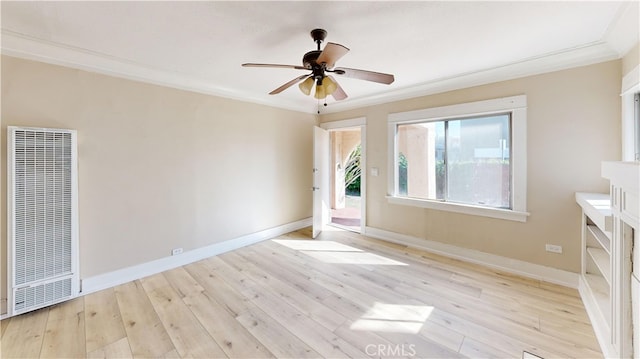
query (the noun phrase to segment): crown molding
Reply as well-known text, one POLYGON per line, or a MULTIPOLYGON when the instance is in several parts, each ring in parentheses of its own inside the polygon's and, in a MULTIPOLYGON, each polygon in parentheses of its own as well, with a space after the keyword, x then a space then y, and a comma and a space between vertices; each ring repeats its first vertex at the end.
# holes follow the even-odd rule
POLYGON ((431 81, 416 86, 408 87, 379 94, 355 99, 339 103, 332 103, 323 113, 333 113, 385 103, 403 100, 466 88, 551 72, 603 62, 617 59, 621 56, 605 42, 601 41, 580 47, 523 60, 502 66, 431 81))
POLYGON ((267 98, 256 97, 249 94, 217 86, 209 82, 183 74, 152 67, 131 61, 77 47, 70 46, 36 38, 8 30, 2 28, 1 54, 10 56, 73 68, 105 75, 199 93, 290 110, 300 112, 311 113, 312 109, 308 104, 283 100, 274 101, 267 98))
MULTIPOLYGON (((100 53, 36 38, 4 29, 2 33, 1 52, 5 55, 78 69, 111 76, 236 100, 305 113, 316 114, 318 109, 315 104, 304 101, 293 101, 279 98, 252 95, 244 92, 219 87, 212 83, 183 74, 152 67, 100 53)), ((549 54, 497 67, 446 78, 442 78, 415 86, 408 87, 373 95, 333 103, 322 109, 322 115, 449 91, 581 66, 617 59, 622 56, 606 42, 600 41, 594 43, 564 51, 549 54)))
POLYGON ((603 38, 619 55, 621 57, 625 56, 640 40, 639 24, 640 14, 640 2, 636 1, 631 1, 627 2, 624 2, 620 7, 614 19, 608 28, 603 38))

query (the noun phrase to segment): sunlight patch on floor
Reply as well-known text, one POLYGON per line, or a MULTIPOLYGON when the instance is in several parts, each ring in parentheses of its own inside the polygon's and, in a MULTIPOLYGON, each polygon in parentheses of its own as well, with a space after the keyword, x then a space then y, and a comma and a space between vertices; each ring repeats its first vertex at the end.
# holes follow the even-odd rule
POLYGON ((280 244, 295 250, 306 251, 329 251, 352 252, 364 252, 361 250, 338 242, 330 241, 304 240, 280 240, 274 239, 273 242, 280 244))
POLYGON ((361 331, 386 332, 401 333, 410 333, 414 334, 419 333, 422 327, 433 311, 434 307, 430 306, 403 305, 395 304, 389 304, 376 302, 370 310, 350 326, 350 330, 361 331))
POLYGON ((333 241, 305 240, 273 240, 273 242, 283 245, 292 249, 297 250, 317 260, 331 264, 349 264, 372 265, 388 265, 405 266, 407 264, 379 255, 367 252, 357 248, 333 241))

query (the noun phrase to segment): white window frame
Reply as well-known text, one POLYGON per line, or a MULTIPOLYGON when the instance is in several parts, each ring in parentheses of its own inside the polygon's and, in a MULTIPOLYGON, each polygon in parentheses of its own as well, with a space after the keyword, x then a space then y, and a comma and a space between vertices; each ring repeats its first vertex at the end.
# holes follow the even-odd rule
POLYGON ((393 113, 388 116, 388 185, 387 198, 389 203, 488 217, 522 222, 526 222, 528 216, 526 199, 527 185, 527 135, 526 131, 527 107, 526 94, 509 97, 445 106, 398 113, 393 113), (511 169, 512 209, 504 209, 424 199, 402 197, 398 196, 398 166, 396 154, 397 150, 397 125, 402 124, 407 124, 420 122, 448 120, 505 113, 511 113, 511 169))
POLYGON ((622 116, 622 161, 638 161, 636 158, 636 141, 635 137, 636 127, 634 113, 634 94, 640 92, 640 64, 623 77, 621 89, 622 116))

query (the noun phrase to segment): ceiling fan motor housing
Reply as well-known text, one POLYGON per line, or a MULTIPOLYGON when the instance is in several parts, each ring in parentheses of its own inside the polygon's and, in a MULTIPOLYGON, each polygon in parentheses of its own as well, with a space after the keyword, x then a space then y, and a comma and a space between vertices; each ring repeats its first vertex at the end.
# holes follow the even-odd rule
POLYGON ((321 50, 314 50, 306 53, 303 57, 303 66, 307 68, 312 70, 316 67, 319 66, 316 61, 322 52, 321 50))
POLYGON ((325 76, 324 70, 326 70, 322 64, 318 64, 317 61, 318 58, 322 52, 321 50, 314 50, 306 53, 303 57, 303 66, 313 71, 312 76, 315 79, 318 86, 322 85, 322 81, 325 76))

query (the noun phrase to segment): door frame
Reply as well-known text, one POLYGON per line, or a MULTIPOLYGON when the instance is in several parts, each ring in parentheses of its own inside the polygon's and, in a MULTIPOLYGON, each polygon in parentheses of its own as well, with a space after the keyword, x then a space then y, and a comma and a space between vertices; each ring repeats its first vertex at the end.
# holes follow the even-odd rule
POLYGON ((328 170, 329 166, 330 140, 330 132, 318 126, 314 126, 313 145, 313 176, 312 199, 313 214, 312 221, 312 238, 316 238, 322 231, 326 224, 330 221, 331 212, 329 197, 329 188, 330 179, 328 170))
MULTIPOLYGON (((365 234, 366 222, 367 173, 366 152, 367 154, 366 137, 366 127, 367 121, 366 117, 358 117, 349 119, 328 122, 320 123, 320 127, 330 132, 350 129, 351 128, 360 130, 361 144, 361 207, 360 230, 361 234, 365 234)), ((330 171, 332 169, 327 167, 326 171, 330 171)))

